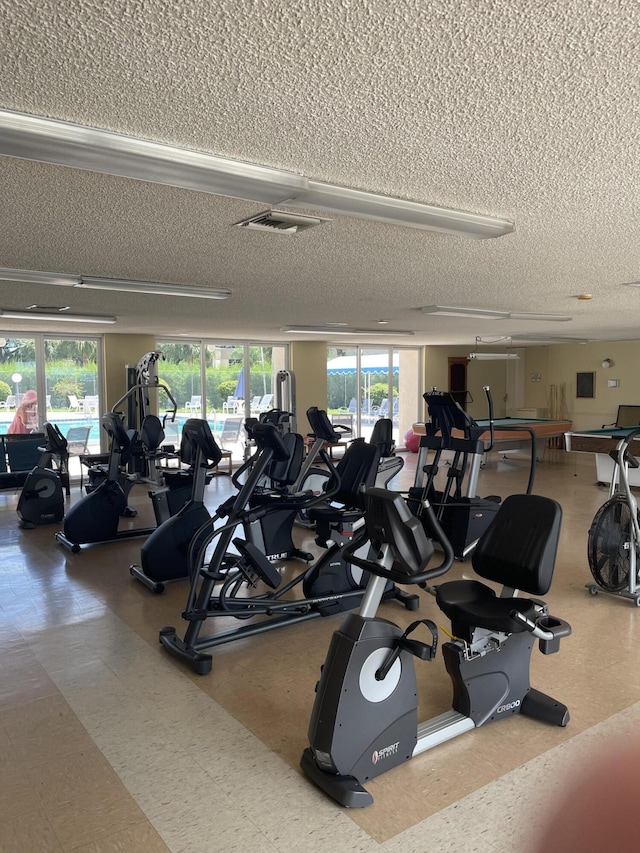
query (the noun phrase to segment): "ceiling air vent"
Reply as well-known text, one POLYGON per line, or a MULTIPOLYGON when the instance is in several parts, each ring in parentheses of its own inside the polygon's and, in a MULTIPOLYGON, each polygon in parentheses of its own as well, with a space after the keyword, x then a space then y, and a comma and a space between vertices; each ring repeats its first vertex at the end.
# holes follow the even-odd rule
POLYGON ((239 227, 255 230, 267 231, 284 234, 295 234, 331 220, 315 217, 310 217, 270 210, 236 223, 239 227))

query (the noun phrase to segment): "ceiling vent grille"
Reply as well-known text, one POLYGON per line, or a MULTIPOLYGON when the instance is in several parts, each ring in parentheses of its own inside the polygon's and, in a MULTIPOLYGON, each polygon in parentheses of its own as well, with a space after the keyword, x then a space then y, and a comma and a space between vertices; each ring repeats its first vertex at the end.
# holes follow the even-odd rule
POLYGON ((303 216, 270 210, 236 223, 237 226, 248 229, 266 231, 283 234, 295 234, 331 220, 323 218, 303 216))

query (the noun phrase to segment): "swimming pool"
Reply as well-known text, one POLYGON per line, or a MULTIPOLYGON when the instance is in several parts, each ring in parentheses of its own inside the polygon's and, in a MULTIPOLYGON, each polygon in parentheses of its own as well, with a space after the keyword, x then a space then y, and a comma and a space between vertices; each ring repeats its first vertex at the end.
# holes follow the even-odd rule
MULTIPOLYGON (((70 427, 83 427, 90 426, 89 442, 99 442, 101 426, 100 419, 88 417, 64 417, 64 420, 58 417, 56 417, 57 413, 52 413, 51 421, 56 424, 64 435, 70 427)), ((190 416, 186 415, 177 415, 174 422, 167 421, 164 427, 165 435, 168 440, 179 438, 181 436, 182 428, 190 416)), ((223 422, 217 422, 208 420, 209 426, 214 434, 222 432, 223 422)))
MULTIPOLYGON (((88 439, 88 443, 95 445, 100 443, 101 423, 99 418, 64 412, 50 412, 48 420, 58 426, 64 436, 71 427, 91 427, 88 439)), ((167 442, 179 441, 184 423, 189 419, 189 415, 177 415, 174 422, 167 421, 164 427, 167 442)), ((4 416, 0 415, 0 433, 6 433, 15 413, 11 412, 4 416)), ((222 433, 223 421, 208 420, 209 426, 214 434, 222 433)))

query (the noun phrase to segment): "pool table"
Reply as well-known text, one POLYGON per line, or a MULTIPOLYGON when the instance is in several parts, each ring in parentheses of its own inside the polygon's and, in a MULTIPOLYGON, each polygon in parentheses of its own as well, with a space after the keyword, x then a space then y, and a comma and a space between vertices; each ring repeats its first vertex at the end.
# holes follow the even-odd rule
MULTIPOLYGON (((544 449, 548 439, 562 436, 572 427, 572 422, 568 420, 544 419, 510 417, 494 418, 494 448, 500 451, 530 446, 531 437, 528 431, 518 430, 518 427, 524 427, 533 430, 539 446, 544 449)), ((490 440, 489 427, 489 419, 479 419, 476 423, 480 426, 487 426, 487 431, 480 436, 488 448, 490 440)), ((420 435, 426 434, 425 423, 413 424, 413 431, 420 435)), ((457 431, 453 430, 455 436, 457 431)))
MULTIPOLYGON (((614 465, 613 461, 609 455, 610 451, 615 450, 620 441, 624 438, 633 430, 640 427, 606 427, 598 429, 565 433, 565 444, 567 451, 594 453, 596 461, 597 483, 610 483, 614 465)), ((640 469, 629 469, 629 485, 640 486, 640 469)), ((640 433, 637 438, 633 439, 630 448, 631 452, 636 456, 640 457, 640 433)))

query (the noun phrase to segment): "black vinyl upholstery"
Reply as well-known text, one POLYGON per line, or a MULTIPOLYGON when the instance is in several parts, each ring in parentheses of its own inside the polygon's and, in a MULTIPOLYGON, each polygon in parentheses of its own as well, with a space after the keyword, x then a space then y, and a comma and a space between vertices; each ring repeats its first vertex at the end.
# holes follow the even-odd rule
MULTIPOLYGON (((514 495, 505 499, 494 520, 481 537, 473 554, 472 563, 476 573, 486 579, 533 596, 545 594, 551 583, 559 539, 562 514, 560 505, 552 499, 536 495, 514 495)), ((468 640, 474 627, 509 633, 521 632, 528 629, 511 615, 515 609, 530 618, 538 601, 530 598, 509 596, 498 597, 492 588, 476 580, 460 580, 442 584, 437 588, 436 599, 438 606, 450 618, 454 635, 468 640)))

